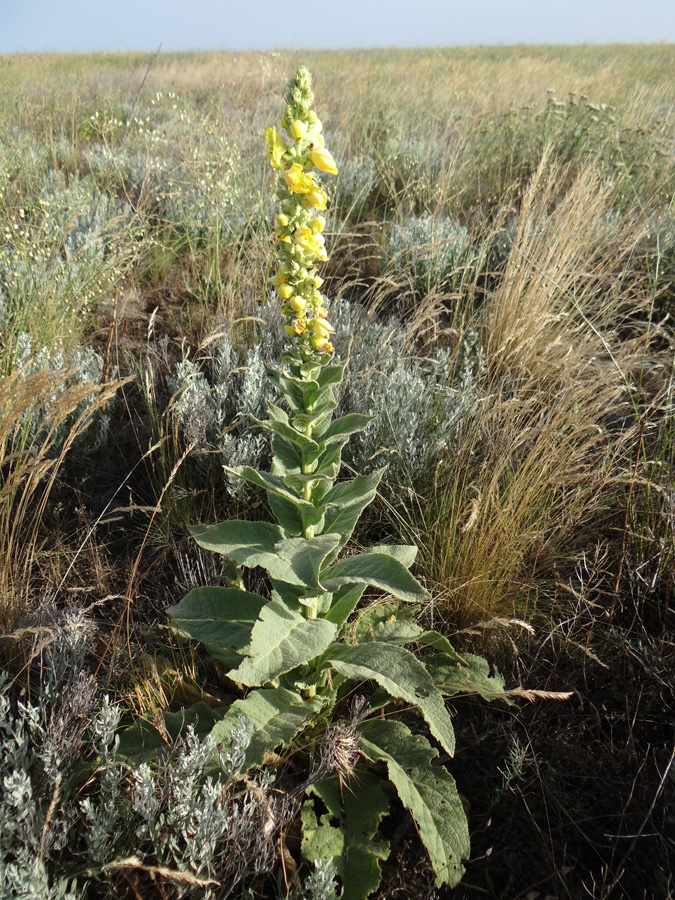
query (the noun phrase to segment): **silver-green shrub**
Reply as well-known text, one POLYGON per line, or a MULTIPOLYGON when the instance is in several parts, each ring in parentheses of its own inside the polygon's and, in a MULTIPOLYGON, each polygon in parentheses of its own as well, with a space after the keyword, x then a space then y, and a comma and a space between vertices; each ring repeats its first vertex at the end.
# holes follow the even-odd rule
POLYGON ((435 288, 447 290, 460 283, 466 270, 476 266, 480 261, 482 251, 474 249, 468 229, 451 218, 439 218, 427 214, 419 217, 411 216, 401 224, 393 224, 384 253, 385 272, 392 278, 404 284, 410 284, 418 293, 426 293, 435 288))
POLYGON ((219 898, 238 896, 257 877, 271 871, 277 859, 279 836, 297 810, 297 802, 276 787, 269 769, 247 778, 239 776, 252 733, 251 723, 242 717, 227 746, 217 747, 211 738, 201 742, 191 726, 152 762, 143 763, 134 770, 118 755, 121 708, 102 693, 86 667, 94 633, 92 622, 81 611, 42 604, 26 624, 42 645, 41 655, 30 664, 29 694, 22 697, 5 679, 0 685, 0 897, 34 900, 73 900, 84 896, 88 883, 114 884, 118 875, 113 863, 134 857, 141 866, 163 866, 174 897, 219 898))

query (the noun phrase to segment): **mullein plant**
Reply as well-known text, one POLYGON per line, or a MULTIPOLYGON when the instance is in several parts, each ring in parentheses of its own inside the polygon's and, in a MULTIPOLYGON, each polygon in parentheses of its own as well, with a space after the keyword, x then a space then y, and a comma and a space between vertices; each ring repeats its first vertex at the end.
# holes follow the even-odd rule
POLYGON ((365 428, 371 418, 356 413, 335 419, 335 392, 343 377, 343 366, 333 364, 333 328, 329 323, 317 265, 327 259, 323 235, 327 197, 318 172, 337 173, 335 161, 324 145, 321 123, 314 112, 310 73, 302 65, 290 83, 281 129, 268 128, 265 135, 270 163, 279 172, 278 211, 274 221, 277 264, 272 280, 292 344, 268 373, 285 403, 269 406, 269 419, 256 423, 272 435, 273 462, 268 473, 244 465, 227 471, 264 490, 275 522, 234 520, 191 528, 198 545, 225 557, 226 584, 194 589, 169 611, 180 632, 202 642, 211 655, 229 668, 229 678, 247 692, 226 710, 211 732, 217 743, 228 744, 243 715, 253 724, 245 765, 252 768, 292 754, 310 754, 320 732, 326 734, 321 760, 307 763, 306 778, 294 792, 302 796, 302 854, 310 861, 333 859, 347 900, 369 897, 381 880, 380 862, 389 855, 389 843, 378 835, 380 822, 389 810, 388 795, 381 786, 385 771, 413 819, 440 885, 459 883, 469 851, 469 826, 453 779, 445 767, 434 763, 439 747, 451 758, 456 742, 445 698, 460 692, 480 693, 488 699, 503 696, 503 683, 482 658, 456 652, 444 636, 413 621, 429 594, 409 571, 417 553, 414 546, 377 545, 364 552, 344 553, 362 511, 374 500, 383 471, 339 480, 342 451, 351 435, 365 428), (267 572, 268 596, 246 590, 241 567, 260 567, 267 572), (403 722, 417 713, 424 719, 432 740, 403 722), (382 599, 365 605, 361 598, 370 586, 382 599), (359 684, 367 699, 346 707, 359 684))

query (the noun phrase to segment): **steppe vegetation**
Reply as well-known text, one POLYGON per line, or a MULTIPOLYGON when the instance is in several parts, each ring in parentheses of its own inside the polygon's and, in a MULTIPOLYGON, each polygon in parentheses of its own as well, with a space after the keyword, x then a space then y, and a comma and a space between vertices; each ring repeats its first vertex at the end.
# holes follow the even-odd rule
MULTIPOLYGON (((334 867, 304 847, 300 822, 349 815, 349 793, 373 796, 371 859, 380 898, 666 898, 675 896, 675 664, 672 589, 675 572, 674 330, 675 258, 675 51, 667 46, 220 54, 216 53, 0 57, 0 651, 0 896, 30 898, 121 897, 335 897, 334 867), (345 549, 349 555, 374 545, 415 544, 419 549, 412 571, 429 593, 414 623, 447 638, 465 658, 488 660, 477 695, 452 696, 456 751, 435 761, 453 774, 467 815, 472 849, 458 887, 438 886, 413 820, 392 792, 387 816, 368 778, 333 795, 315 786, 352 744, 360 710, 344 703, 333 720, 246 770, 254 739, 244 719, 218 749, 208 731, 243 692, 227 675, 232 660, 215 659, 173 626, 167 612, 189 592, 234 576, 228 564, 193 543, 188 527, 227 519, 270 520, 266 494, 230 472, 234 466, 268 467, 271 443, 253 423, 277 397, 264 366, 279 361, 287 339, 277 304, 268 300, 273 258, 274 177, 265 152, 264 128, 280 119, 286 85, 300 61, 313 72, 316 102, 339 173, 328 187, 327 262, 322 272, 339 361, 347 363, 336 414, 377 415, 344 449, 345 470, 368 475, 387 464, 376 496, 345 549), (484 703, 501 678, 512 695, 484 703), (302 791, 315 800, 300 812, 302 791)), ((373 634, 383 593, 371 591, 350 619, 351 641, 365 643, 373 634)), ((434 740, 401 702, 393 722, 434 740)), ((249 571, 245 588, 265 594, 269 587, 262 569, 249 571)), ((356 690, 376 709, 381 698, 371 682, 356 690)))

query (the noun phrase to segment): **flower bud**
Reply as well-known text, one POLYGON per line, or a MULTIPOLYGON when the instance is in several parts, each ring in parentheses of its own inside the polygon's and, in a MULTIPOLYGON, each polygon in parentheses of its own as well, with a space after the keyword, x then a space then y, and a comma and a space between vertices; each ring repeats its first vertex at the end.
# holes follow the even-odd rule
POLYGON ((275 224, 279 227, 286 227, 289 222, 288 216, 283 213, 275 215, 275 224))
POLYGON ((293 294, 293 289, 289 284, 285 283, 280 285, 277 289, 277 293, 281 299, 286 300, 290 298, 293 294))
POLYGON ((319 234, 324 230, 326 223, 325 217, 321 216, 317 216, 308 223, 311 229, 314 234, 319 234))
POLYGON ((310 152, 310 157, 313 163, 317 168, 330 174, 336 175, 338 172, 337 166, 334 159, 328 150, 324 148, 318 148, 310 152))
POLYGON ((313 279, 314 286, 318 289, 319 288, 323 285, 324 281, 324 280, 321 276, 315 275, 313 279))
POLYGON ((301 297, 297 296, 293 296, 289 301, 289 305, 293 311, 297 314, 301 313, 305 310, 307 305, 306 300, 301 297))

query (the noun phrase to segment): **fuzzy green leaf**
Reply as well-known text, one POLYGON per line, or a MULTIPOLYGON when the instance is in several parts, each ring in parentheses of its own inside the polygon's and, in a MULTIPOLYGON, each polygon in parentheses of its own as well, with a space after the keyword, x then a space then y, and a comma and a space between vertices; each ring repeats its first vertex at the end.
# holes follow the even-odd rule
POLYGON ((320 710, 323 704, 321 699, 315 696, 307 699, 292 691, 280 687, 253 691, 246 698, 235 701, 230 707, 224 718, 212 729, 211 734, 217 743, 229 744, 232 729, 239 725, 239 717, 244 715, 255 724, 251 742, 246 752, 246 768, 262 764, 266 752, 288 746, 293 739, 306 725, 312 716, 320 710))
POLYGON ((355 645, 337 644, 330 647, 323 658, 342 675, 356 681, 373 680, 387 691, 392 697, 401 699, 419 708, 433 735, 450 755, 454 754, 455 740, 452 722, 441 694, 422 662, 409 651, 394 644, 372 642, 355 645))
POLYGON ((369 552, 374 553, 380 553, 395 558, 408 569, 412 566, 416 558, 419 549, 414 545, 387 545, 383 544, 369 547, 369 552))
POLYGON ((357 771, 352 788, 342 791, 336 778, 317 783, 309 788, 308 794, 318 796, 328 810, 317 818, 314 802, 309 798, 302 806, 302 853, 307 860, 332 858, 343 885, 343 900, 364 900, 376 890, 381 880, 380 861, 389 856, 389 842, 374 840, 381 818, 388 812, 389 804, 376 775, 362 768, 357 771), (332 825, 337 820, 339 827, 332 825))
POLYGON ((322 437, 323 441, 327 445, 335 440, 340 440, 345 436, 349 436, 360 431, 364 430, 374 417, 353 413, 337 419, 332 422, 322 437))
POLYGON ((230 520, 210 526, 200 525, 192 526, 189 530, 198 544, 205 549, 222 554, 238 562, 251 566, 263 565, 257 560, 275 552, 275 546, 277 542, 284 539, 285 535, 280 527, 266 522, 252 522, 240 520, 230 520))
POLYGON ((260 566, 266 569, 271 577, 297 584, 303 583, 295 573, 287 560, 280 556, 277 550, 277 542, 285 540, 285 533, 279 526, 262 522, 250 522, 238 520, 231 520, 212 526, 195 526, 190 529, 198 544, 206 549, 220 553, 237 562, 249 567, 260 566))
POLYGON ((465 658, 459 655, 445 637, 438 632, 434 631, 425 631, 416 641, 421 645, 431 647, 443 653, 445 657, 453 662, 462 664, 463 666, 467 665, 465 658))
POLYGON ((302 468, 302 455, 300 450, 294 444, 275 435, 272 442, 272 447, 274 455, 272 460, 271 471, 272 474, 282 477, 291 473, 299 473, 302 468))
POLYGON ((490 674, 490 665, 483 657, 466 652, 459 660, 460 665, 448 662, 447 658, 437 657, 432 657, 428 659, 429 670, 434 682, 442 693, 449 696, 459 693, 467 693, 476 694, 488 701, 500 699, 511 705, 514 701, 505 694, 505 683, 496 668, 494 674, 490 674))
POLYGON ((323 500, 326 507, 324 523, 324 531, 339 534, 341 538, 337 551, 343 548, 348 542, 363 511, 372 501, 376 495, 378 486, 383 474, 384 470, 379 470, 368 476, 359 475, 349 481, 337 483, 326 495, 323 500))
POLYGON ((322 582, 327 590, 335 592, 339 586, 345 583, 361 583, 379 588, 404 601, 411 602, 420 601, 428 596, 427 592, 398 560, 386 555, 377 553, 364 553, 338 561, 322 574, 322 582))
POLYGON ((308 539, 296 537, 279 542, 276 546, 279 557, 287 562, 298 579, 298 583, 322 590, 320 582, 320 572, 323 562, 335 548, 339 540, 339 536, 332 534, 324 534, 308 539))
POLYGON ((269 493, 275 494, 297 506, 299 510, 311 513, 315 512, 313 504, 299 497, 297 493, 287 487, 283 477, 258 471, 248 466, 234 467, 222 466, 225 470, 248 482, 264 489, 269 493))
POLYGON ((212 586, 198 588, 191 591, 176 605, 169 608, 167 612, 174 620, 180 629, 195 639, 204 643, 211 652, 229 648, 240 651, 249 644, 252 628, 267 600, 261 596, 235 588, 212 586))
POLYGON ((389 777, 396 788, 403 805, 409 810, 416 824, 420 837, 428 852, 436 877, 436 885, 449 884, 452 888, 459 883, 464 872, 462 860, 468 858, 470 851, 469 832, 465 813, 453 778, 443 767, 431 765, 438 752, 420 735, 413 735, 403 723, 387 719, 373 719, 358 726, 362 736, 361 748, 371 760, 385 762, 389 777))
POLYGON ((280 438, 293 444, 302 452, 309 453, 317 453, 319 450, 319 445, 305 434, 300 432, 291 425, 281 421, 275 420, 259 420, 251 417, 261 428, 274 434, 280 438))
POLYGON ((260 686, 275 680, 280 676, 322 654, 336 635, 337 629, 336 625, 323 619, 306 619, 299 613, 290 609, 280 600, 274 599, 265 606, 253 628, 247 656, 236 670, 229 673, 230 678, 248 686, 260 686))
POLYGON ((302 517, 296 505, 281 497, 272 493, 268 493, 268 502, 271 510, 276 519, 289 536, 295 536, 300 535, 303 531, 304 526, 302 517))
POLYGON ((361 584, 353 585, 345 584, 337 590, 333 596, 333 601, 331 607, 325 616, 326 619, 335 623, 338 627, 342 627, 345 623, 361 598, 365 589, 365 585, 361 584))

